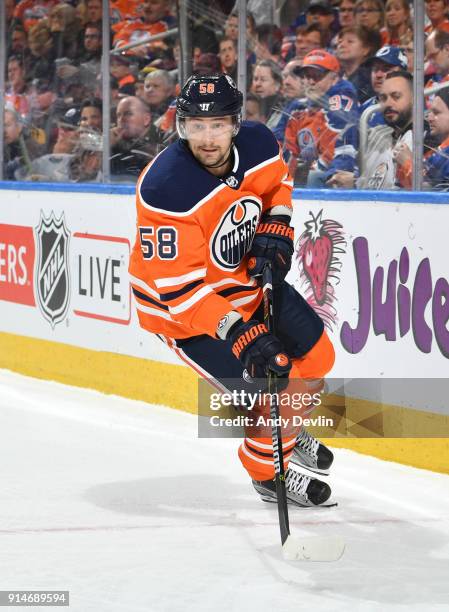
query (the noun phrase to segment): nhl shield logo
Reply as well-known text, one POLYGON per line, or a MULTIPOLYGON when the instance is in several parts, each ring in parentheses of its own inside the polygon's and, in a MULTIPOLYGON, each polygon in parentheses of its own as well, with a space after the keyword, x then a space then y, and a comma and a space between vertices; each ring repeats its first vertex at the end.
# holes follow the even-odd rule
POLYGON ((36 229, 37 258, 35 279, 37 300, 42 313, 53 327, 65 317, 68 310, 70 282, 69 275, 68 254, 69 232, 65 225, 64 212, 58 220, 53 211, 47 219, 41 210, 40 224, 36 229))

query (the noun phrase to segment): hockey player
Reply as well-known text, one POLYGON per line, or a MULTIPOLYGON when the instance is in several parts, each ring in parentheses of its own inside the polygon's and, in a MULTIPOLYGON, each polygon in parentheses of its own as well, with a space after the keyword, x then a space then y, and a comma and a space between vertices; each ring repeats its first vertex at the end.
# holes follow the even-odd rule
MULTIPOLYGON (((164 150, 142 172, 136 188, 137 234, 130 261, 130 277, 141 326, 162 338, 196 372, 225 386, 230 379, 241 381, 241 388, 251 388, 251 378, 265 378, 269 368, 280 377, 322 378, 333 365, 334 351, 320 318, 299 294, 284 279, 290 267, 293 250, 293 230, 290 226, 292 182, 277 142, 271 131, 261 124, 241 121, 242 95, 228 75, 214 76, 193 76, 186 82, 177 101, 176 121, 179 140, 164 150), (262 322, 262 290, 258 281, 266 262, 271 262, 276 302, 276 338, 269 333, 262 322)), ((289 461, 325 474, 333 461, 332 452, 303 429, 298 436, 283 436, 288 501, 303 506, 322 504, 330 497, 330 488, 326 483, 287 468, 289 461)), ((239 456, 263 500, 276 500, 271 438, 247 438, 239 447, 239 456)))

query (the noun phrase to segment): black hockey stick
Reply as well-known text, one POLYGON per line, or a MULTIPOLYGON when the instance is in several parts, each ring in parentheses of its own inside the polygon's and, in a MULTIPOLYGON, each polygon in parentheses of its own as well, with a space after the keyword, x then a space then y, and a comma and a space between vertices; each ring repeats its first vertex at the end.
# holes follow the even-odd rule
MULTIPOLYGON (((274 372, 268 371, 268 391, 270 395, 270 414, 272 426, 272 440, 277 502, 281 539, 284 557, 289 560, 330 561, 336 561, 342 556, 345 546, 344 540, 339 536, 318 537, 296 539, 290 534, 285 475, 279 407, 277 400, 277 377, 274 372)), ((271 265, 267 264, 263 271, 263 290, 264 322, 269 332, 275 335, 273 310, 274 304, 273 295, 272 272, 271 265)))
MULTIPOLYGON (((277 378, 274 372, 268 371, 268 391, 270 395, 270 415, 272 426, 272 436, 273 456, 275 471, 275 479, 278 511, 282 545, 284 545, 290 533, 286 491, 285 482, 285 474, 280 421, 280 415, 279 406, 277 400, 277 378)), ((271 267, 268 263, 263 270, 263 301, 264 323, 270 333, 275 335, 273 309, 272 271, 271 267)))

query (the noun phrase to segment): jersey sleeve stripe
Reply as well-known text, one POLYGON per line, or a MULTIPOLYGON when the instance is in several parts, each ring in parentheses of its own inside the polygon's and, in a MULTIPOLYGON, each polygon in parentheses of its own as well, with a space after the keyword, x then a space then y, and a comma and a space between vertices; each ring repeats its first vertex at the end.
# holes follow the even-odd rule
POLYGON ((143 305, 138 302, 136 302, 136 309, 144 313, 171 321, 173 321, 173 320, 169 313, 159 310, 155 308, 151 308, 143 305))
POLYGON ((209 285, 204 286, 196 292, 191 297, 177 305, 169 308, 170 314, 178 314, 187 310, 202 299, 208 294, 213 293, 213 290, 209 285))
POLYGON ((166 311, 169 311, 168 306, 165 305, 147 296, 134 288, 132 290, 134 295, 139 299, 146 302, 150 303, 166 311))
POLYGON ((230 300, 230 303, 235 307, 243 306, 244 305, 249 303, 253 301, 257 298, 259 297, 259 293, 249 296, 245 296, 245 297, 233 300, 230 300))
POLYGON ((219 296, 226 297, 236 294, 235 293, 243 292, 247 292, 257 290, 258 292, 259 288, 260 287, 248 286, 239 286, 235 287, 230 287, 217 292, 219 296))
POLYGON ((154 283, 158 289, 168 287, 174 287, 200 278, 204 278, 207 272, 206 268, 202 268, 193 271, 186 274, 175 277, 170 277, 155 279, 154 283))
POLYGON ((200 285, 204 284, 204 280, 200 279, 189 283, 182 288, 178 290, 169 293, 161 294, 160 297, 161 301, 165 302, 174 300, 184 295, 200 285))
POLYGON ((129 278, 132 285, 134 285, 143 289, 149 294, 158 299, 160 298, 159 294, 146 283, 141 279, 129 274, 129 278))
POLYGON ((210 286, 215 289, 221 286, 228 284, 244 286, 253 286, 257 285, 256 281, 252 278, 249 283, 244 283, 235 279, 231 278, 226 278, 215 283, 211 283, 210 286))

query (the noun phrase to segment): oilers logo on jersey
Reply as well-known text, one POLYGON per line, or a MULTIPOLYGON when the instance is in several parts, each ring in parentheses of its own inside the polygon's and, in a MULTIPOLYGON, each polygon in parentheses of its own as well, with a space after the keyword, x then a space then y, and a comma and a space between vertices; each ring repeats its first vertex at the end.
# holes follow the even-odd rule
POLYGON ((223 270, 228 270, 237 268, 245 254, 248 252, 252 243, 262 209, 262 204, 260 199, 253 196, 243 198, 231 204, 222 217, 215 231, 212 236, 210 243, 211 258, 218 267, 223 270))
POLYGON ((262 299, 262 288, 248 275, 247 258, 261 215, 280 207, 288 213, 291 208, 291 193, 293 184, 278 144, 270 130, 261 124, 244 122, 233 143, 233 162, 231 174, 219 178, 207 171, 192 154, 187 144, 180 140, 169 146, 150 163, 139 178, 136 191, 137 222, 136 239, 131 256, 129 269, 132 288, 140 323, 144 328, 165 338, 179 340, 203 334, 215 337, 219 322, 232 310, 236 310, 246 319, 256 310, 262 299), (230 176, 238 182, 235 186, 228 183, 230 176))

